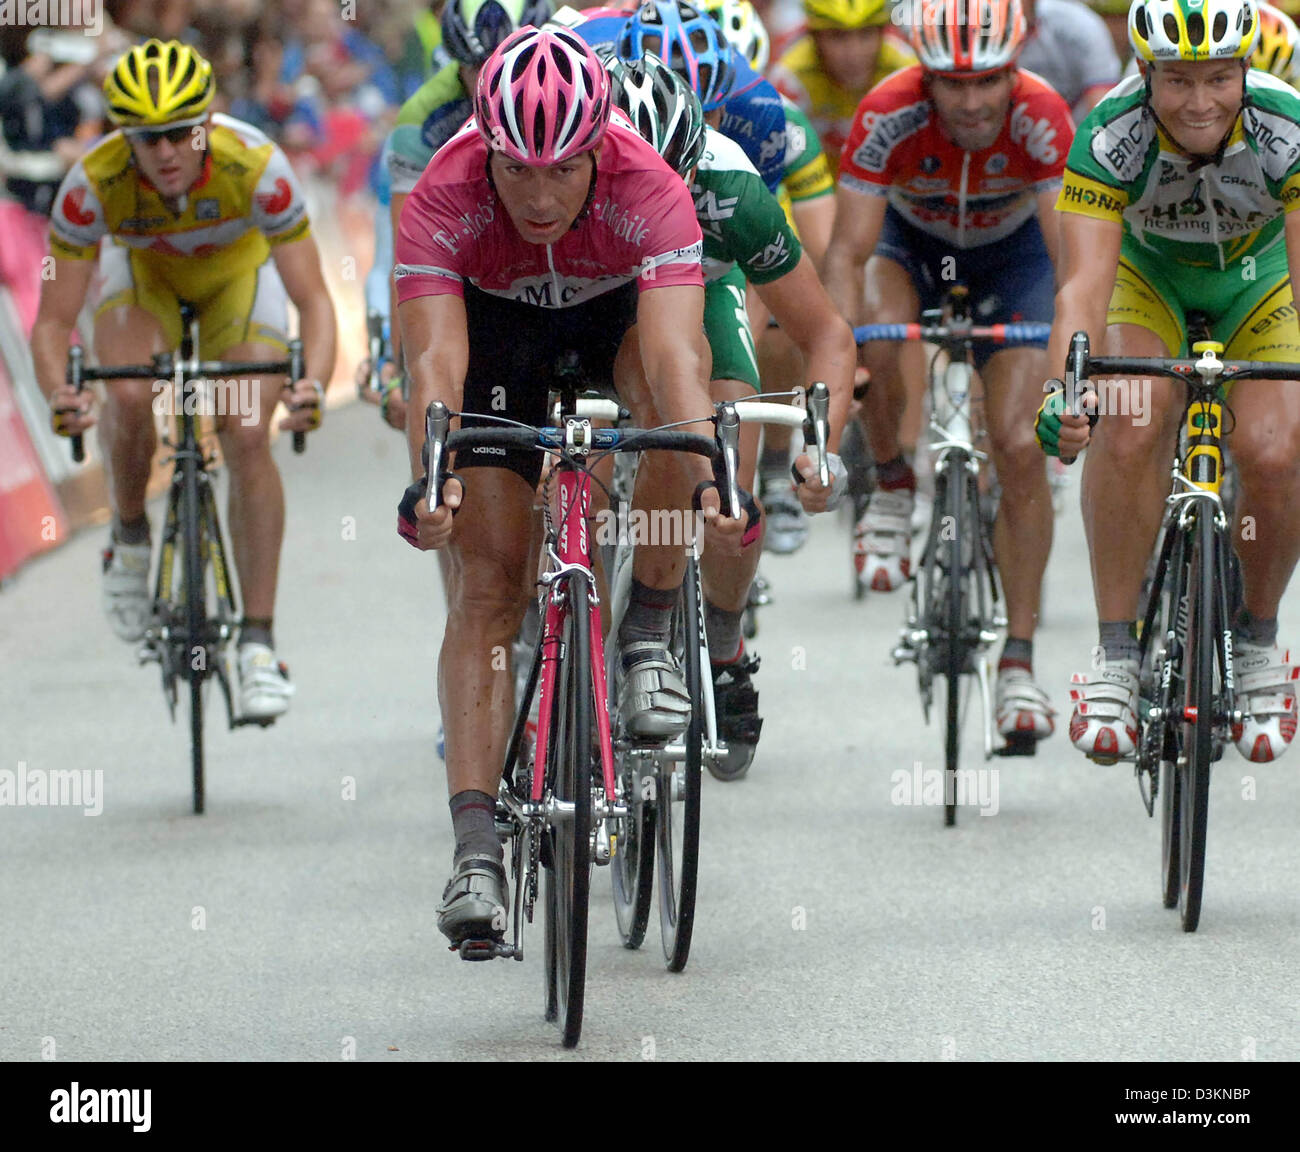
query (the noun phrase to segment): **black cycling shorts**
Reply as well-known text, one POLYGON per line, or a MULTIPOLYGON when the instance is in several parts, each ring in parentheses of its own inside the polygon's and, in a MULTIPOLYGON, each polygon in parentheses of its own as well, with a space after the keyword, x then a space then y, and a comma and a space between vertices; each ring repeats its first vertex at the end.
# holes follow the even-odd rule
MULTIPOLYGON (((487 413, 533 425, 543 425, 547 419, 546 404, 556 362, 567 353, 577 353, 584 386, 614 395, 613 372, 614 360, 626 332, 636 321, 638 288, 633 281, 584 303, 566 308, 545 308, 503 299, 465 284, 469 361, 462 406, 463 412, 487 413)), ((452 467, 503 467, 515 472, 534 488, 541 476, 542 452, 535 450, 480 448, 458 452, 452 467)), ((465 417, 462 427, 482 426, 491 422, 465 417)))

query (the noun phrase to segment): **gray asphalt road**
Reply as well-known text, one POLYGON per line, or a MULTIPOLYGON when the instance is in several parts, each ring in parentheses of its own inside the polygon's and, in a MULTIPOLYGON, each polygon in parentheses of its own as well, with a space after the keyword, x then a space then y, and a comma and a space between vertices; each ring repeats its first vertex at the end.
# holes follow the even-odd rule
MULTIPOLYGON (((983 800, 945 831, 939 808, 895 802, 912 794, 911 773, 941 767, 942 733, 922 723, 913 674, 886 659, 904 607, 897 597, 850 602, 845 526, 825 517, 801 555, 763 561, 778 600, 761 617, 763 747, 748 781, 727 787, 705 779, 703 861, 695 945, 685 974, 665 973, 654 928, 639 955, 618 946, 605 874, 595 878, 588 1008, 581 1048, 565 1054, 541 1015, 541 921, 525 963, 464 964, 445 951, 432 919, 452 849, 436 733, 435 664, 443 616, 434 560, 410 551, 393 531, 406 454, 370 408, 335 411, 303 459, 277 445, 291 508, 276 632, 299 692, 290 716, 270 730, 211 731, 207 816, 190 815, 186 726, 169 724, 154 670, 138 668, 98 613, 98 530, 31 566, 0 597, 0 770, 103 769, 102 813, 67 807, 0 806, 0 927, 4 941, 1 1059, 90 1059, 784 1058, 1278 1060, 1300 1057, 1294 950, 1300 931, 1295 814, 1300 798, 1295 752, 1276 765, 1250 766, 1230 750, 1215 773, 1204 915, 1199 933, 1185 936, 1158 900, 1159 825, 1144 814, 1129 767, 1093 767, 1058 734, 1034 759, 991 762, 983 800)), ((1076 508, 1060 517, 1036 664, 1063 713, 1069 672, 1085 666, 1095 637, 1088 565, 1076 508)), ((1298 621, 1294 592, 1283 607, 1284 630, 1298 621)))

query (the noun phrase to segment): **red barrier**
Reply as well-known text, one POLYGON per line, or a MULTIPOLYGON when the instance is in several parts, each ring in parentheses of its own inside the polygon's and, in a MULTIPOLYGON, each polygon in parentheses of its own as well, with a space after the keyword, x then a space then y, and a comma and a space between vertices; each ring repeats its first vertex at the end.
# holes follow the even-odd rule
POLYGON ((53 488, 45 476, 40 460, 33 446, 15 399, 12 383, 4 367, 0 364, 0 579, 10 576, 30 557, 61 542, 68 528, 67 519, 53 488))

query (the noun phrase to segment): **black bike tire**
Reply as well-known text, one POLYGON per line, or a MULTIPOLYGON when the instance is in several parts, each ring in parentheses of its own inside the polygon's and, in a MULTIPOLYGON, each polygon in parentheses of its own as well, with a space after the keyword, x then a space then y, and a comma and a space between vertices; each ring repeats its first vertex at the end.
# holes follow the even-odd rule
MULTIPOLYGON (((639 760, 638 768, 627 784, 629 815, 623 822, 611 862, 611 887, 615 908, 616 922, 624 947, 633 950, 641 948, 648 928, 653 897, 656 803, 653 795, 647 796, 639 760)), ((619 565, 617 549, 610 547, 605 569, 612 597, 618 594, 614 587, 619 565)), ((617 703, 614 669, 611 665, 607 679, 609 693, 608 708, 611 716, 616 715, 617 703)), ((621 780, 625 770, 616 750, 616 770, 621 780)), ((607 646, 607 655, 617 646, 607 646)), ((615 611, 619 619, 623 613, 615 611)))
MULTIPOLYGON (((1152 636, 1143 638, 1143 645, 1160 643, 1173 629, 1175 636, 1172 649, 1165 652, 1165 660, 1172 663, 1170 668, 1171 682, 1168 692, 1161 690, 1158 698, 1162 711, 1161 755, 1159 785, 1161 796, 1161 892, 1163 907, 1170 909, 1177 907, 1180 887, 1181 815, 1182 776, 1178 763, 1183 743, 1181 718, 1169 712, 1181 708, 1184 701, 1182 651, 1178 646, 1185 643, 1175 629, 1177 609, 1187 589, 1186 537, 1179 533, 1161 551, 1158 561, 1166 564, 1158 589, 1162 602, 1152 618, 1152 636)), ((1166 531, 1178 532, 1172 522, 1166 531)))
POLYGON ((948 827, 955 826, 957 813, 957 773, 960 754, 960 692, 964 652, 965 574, 962 562, 962 545, 967 499, 967 476, 962 458, 956 454, 948 456, 948 472, 946 476, 947 516, 952 518, 947 528, 948 575, 944 608, 946 640, 944 674, 946 682, 945 727, 944 823, 948 827))
MULTIPOLYGON (((618 928, 624 947, 634 951, 642 946, 649 924, 654 890, 658 782, 654 776, 644 776, 638 759, 638 768, 629 783, 628 804, 630 810, 617 843, 611 863, 611 885, 618 928), (645 793, 645 779, 650 779, 654 790, 648 797, 645 793)), ((617 701, 614 690, 615 678, 612 667, 608 676, 610 716, 616 715, 617 701)), ((611 596, 615 595, 612 582, 619 566, 616 560, 609 563, 606 569, 611 583, 611 596)), ((621 764, 617 766, 621 775, 623 770, 621 764)))
POLYGON ((1184 932, 1194 932, 1198 927, 1202 902, 1207 833, 1210 767, 1213 755, 1214 708, 1215 704, 1214 678, 1217 624, 1215 606, 1215 531, 1212 517, 1198 508, 1194 528, 1192 565, 1195 588, 1190 604, 1192 612, 1185 665, 1189 673, 1186 696, 1188 706, 1196 707, 1196 720, 1185 728, 1183 777, 1180 800, 1181 836, 1179 910, 1184 932))
POLYGON ((202 552, 203 521, 199 485, 199 465, 194 451, 182 451, 180 463, 182 470, 182 523, 186 610, 186 673, 189 685, 192 786, 193 812, 201 815, 205 809, 205 772, 203 734, 203 682, 207 674, 207 592, 202 552), (196 659, 199 647, 203 648, 202 659, 196 659))
POLYGON ((675 862, 671 764, 664 764, 668 771, 661 772, 657 792, 658 809, 656 857, 658 869, 661 940, 668 970, 682 972, 688 961, 693 929, 697 893, 702 782, 702 750, 704 734, 702 663, 700 655, 701 613, 698 564, 692 554, 687 559, 676 616, 677 626, 681 631, 684 679, 692 706, 690 722, 684 735, 685 792, 682 803, 681 853, 680 866, 675 862))
POLYGON ((554 867, 548 874, 548 916, 552 916, 558 1020, 565 1048, 573 1048, 580 1038, 584 1010, 590 879, 591 765, 592 702, 589 639, 589 601, 587 577, 576 572, 569 577, 567 621, 563 676, 565 685, 562 740, 553 741, 554 788, 557 799, 573 802, 573 817, 552 830, 554 867))

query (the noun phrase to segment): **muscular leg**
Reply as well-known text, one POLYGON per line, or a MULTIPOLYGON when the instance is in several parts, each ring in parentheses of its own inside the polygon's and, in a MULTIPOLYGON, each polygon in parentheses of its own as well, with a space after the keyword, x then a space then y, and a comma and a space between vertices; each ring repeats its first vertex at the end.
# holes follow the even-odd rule
POLYGON ((1241 487, 1235 543, 1241 562, 1246 607, 1253 617, 1273 619, 1300 556, 1300 525, 1294 512, 1300 500, 1300 395, 1294 383, 1258 380, 1235 383, 1229 401, 1237 422, 1228 442, 1238 467, 1241 487))
MULTIPOLYGON (((648 512, 652 509, 682 510, 683 518, 691 513, 694 488, 689 474, 675 453, 649 452, 640 459, 633 502, 633 509, 648 512)), ((656 427, 664 422, 653 401, 642 368, 637 328, 628 330, 615 362, 615 383, 622 402, 632 412, 635 425, 644 428, 656 427)), ((647 587, 664 591, 680 587, 685 568, 684 541, 656 544, 638 544, 633 561, 634 578, 647 587)), ((686 430, 705 435, 711 434, 712 426, 702 423, 686 430)), ((702 331, 698 336, 706 364, 711 364, 702 331)))
POLYGON ((496 653, 509 653, 527 604, 535 573, 528 568, 534 491, 517 473, 497 468, 470 468, 465 501, 458 513, 444 568, 447 599, 447 624, 438 664, 438 692, 444 728, 449 796, 473 789, 495 798, 514 711, 514 685, 508 660, 494 659, 496 653))
POLYGON ((1023 348, 996 353, 983 371, 987 382, 986 411, 993 458, 1002 491, 994 538, 995 555, 1005 591, 1009 619, 1008 638, 1031 640, 1036 627, 1042 581, 1051 547, 1054 517, 1042 453, 1035 440, 1032 417, 1042 397, 1042 381, 1047 377, 1046 354, 1039 349, 1023 348))
MULTIPOLYGON (((283 377, 265 376, 251 381, 251 395, 240 388, 218 393, 218 423, 223 455, 230 469, 228 524, 235 565, 240 579, 246 617, 270 619, 274 614, 280 552, 283 538, 285 502, 281 478, 270 451, 271 420, 281 395, 283 377)), ((223 350, 221 360, 234 361, 275 359, 283 354, 277 347, 261 343, 246 343, 223 350)))
MULTIPOLYGON (((907 407, 908 391, 900 363, 900 350, 897 344, 873 342, 864 347, 863 360, 871 375, 871 383, 862 407, 867 436, 875 459, 879 462, 894 460, 903 450, 901 438, 903 416, 907 407)), ((906 270, 896 261, 874 254, 866 265, 866 310, 873 323, 901 323, 915 321, 920 311, 919 297, 906 270)))
MULTIPOLYGON (((144 516, 146 492, 157 441, 153 410, 153 380, 124 380, 105 382, 107 398, 100 425, 110 484, 110 500, 118 519, 132 522, 144 516)), ((102 365, 111 366, 147 362, 153 354, 167 350, 168 343, 159 320, 150 312, 135 306, 125 306, 108 311, 96 318, 94 333, 96 355, 102 365)))
MULTIPOLYGON (((1182 386, 1161 380, 1134 380, 1116 388, 1106 381, 1104 395, 1114 398, 1114 413, 1101 416, 1085 459, 1082 481, 1082 512, 1090 551, 1097 609, 1100 621, 1129 621, 1137 618, 1142 578, 1159 530, 1177 426, 1183 403, 1182 386), (1146 423, 1138 423, 1138 412, 1145 413, 1146 423)), ((1116 325, 1108 329, 1106 343, 1108 354, 1163 357, 1173 354, 1153 332, 1133 325, 1116 325)))

